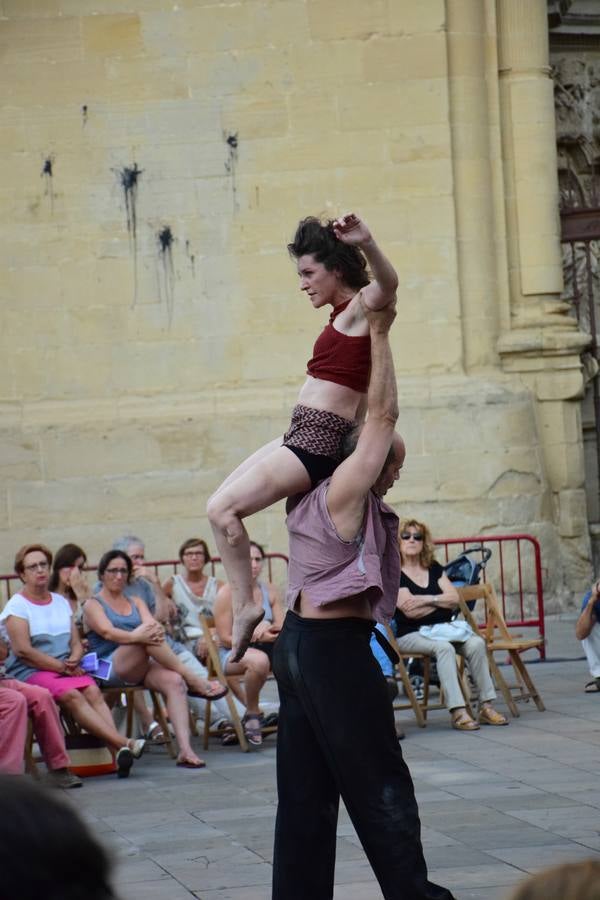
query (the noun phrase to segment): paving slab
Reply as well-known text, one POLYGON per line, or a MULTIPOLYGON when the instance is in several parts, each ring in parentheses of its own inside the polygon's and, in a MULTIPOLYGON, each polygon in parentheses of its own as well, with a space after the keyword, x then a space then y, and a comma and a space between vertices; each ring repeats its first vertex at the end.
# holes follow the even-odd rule
MULTIPOLYGON (((414 779, 421 814, 423 845, 432 880, 449 886, 458 900, 507 900, 514 885, 530 873, 557 862, 600 857, 600 789, 596 784, 597 756, 600 743, 600 695, 586 695, 582 690, 589 677, 580 646, 573 638, 574 617, 561 616, 548 620, 549 662, 536 663, 531 656, 527 663, 548 710, 541 714, 532 703, 519 704, 521 715, 504 728, 488 727, 469 735, 451 730, 446 710, 431 711, 426 729, 419 729, 412 715, 404 712, 397 715, 407 735, 401 746, 414 779)), ((121 900, 269 900, 276 805, 275 764, 276 739, 271 735, 261 749, 247 754, 212 743, 205 753, 196 738, 195 747, 208 763, 202 771, 179 770, 163 750, 155 748, 135 764, 130 778, 122 781, 110 776, 87 779, 83 790, 64 795, 81 813, 115 861, 115 883, 121 900)), ((382 895, 343 805, 339 818, 335 900, 382 900, 382 895)), ((275 702, 274 684, 268 683, 269 701, 275 702)))

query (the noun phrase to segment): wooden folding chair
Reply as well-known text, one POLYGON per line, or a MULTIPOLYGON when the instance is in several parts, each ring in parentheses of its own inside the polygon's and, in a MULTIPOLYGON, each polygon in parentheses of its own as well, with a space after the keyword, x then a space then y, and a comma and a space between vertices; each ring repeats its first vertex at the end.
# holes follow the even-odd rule
MULTIPOLYGON (((214 626, 214 619, 200 612, 199 619, 208 653, 207 666, 209 678, 216 678, 223 684, 229 684, 223 671, 217 647, 212 634, 214 626)), ((230 720, 234 728, 242 752, 249 752, 249 747, 238 711, 233 700, 231 689, 225 697, 229 708, 230 720)), ((210 727, 211 700, 207 699, 206 704, 204 722, 204 749, 208 749, 209 736, 219 736, 223 733, 210 727)))
MULTIPOLYGON (((432 710, 446 709, 446 704, 441 686, 439 703, 431 703, 429 698, 430 682, 430 663, 431 657, 427 654, 401 650, 390 626, 386 624, 387 639, 398 655, 399 661, 395 666, 395 679, 401 682, 409 702, 404 704, 394 700, 394 710, 412 709, 420 727, 426 727, 427 713, 432 710), (404 661, 409 658, 421 660, 423 664, 424 682, 424 693, 422 702, 418 701, 414 693, 404 661)), ((460 665, 462 658, 457 655, 458 676, 465 703, 465 707, 470 715, 472 715, 469 693, 466 687, 463 672, 460 665)))
POLYGON ((126 737, 133 738, 134 706, 134 695, 136 691, 148 691, 153 705, 154 717, 159 724, 166 739, 165 744, 171 758, 176 758, 177 754, 174 740, 169 729, 163 706, 158 693, 141 685, 110 688, 103 688, 102 693, 110 699, 117 699, 121 696, 125 697, 126 720, 126 737))
POLYGON ((527 650, 539 648, 543 643, 543 637, 527 639, 509 632, 498 600, 492 585, 488 582, 477 585, 458 588, 459 601, 462 613, 476 634, 481 634, 485 641, 491 674, 514 718, 520 715, 515 702, 514 691, 518 691, 517 701, 533 699, 539 711, 546 710, 541 697, 519 654, 527 650), (508 654, 515 673, 516 684, 508 685, 494 658, 495 651, 502 651, 508 654), (468 605, 469 601, 483 599, 485 606, 485 623, 481 628, 468 605))
POLYGON ((34 736, 32 718, 28 716, 27 732, 26 737, 24 752, 25 771, 35 779, 39 779, 39 773, 36 762, 36 759, 33 754, 34 736))

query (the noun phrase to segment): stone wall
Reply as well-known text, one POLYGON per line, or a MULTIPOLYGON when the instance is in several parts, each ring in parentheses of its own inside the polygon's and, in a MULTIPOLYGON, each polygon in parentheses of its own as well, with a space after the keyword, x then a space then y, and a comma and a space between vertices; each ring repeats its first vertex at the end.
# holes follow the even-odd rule
MULTIPOLYGON (((127 0, 0 0, 0 134, 5 160, 0 172, 2 333, 0 570, 8 571, 15 548, 25 540, 43 539, 55 548, 68 539, 80 542, 93 560, 119 532, 134 530, 147 539, 149 557, 169 557, 191 532, 206 535, 205 500, 224 475, 254 447, 284 431, 314 338, 326 317, 309 309, 285 250, 299 217, 355 209, 367 220, 398 269, 401 285, 393 342, 409 456, 401 480, 390 496, 399 511, 424 516, 438 535, 532 530, 545 542, 548 593, 561 601, 588 576, 585 536, 580 538, 571 574, 548 565, 561 545, 535 397, 518 374, 502 371, 495 347, 509 314, 498 112, 491 93, 478 147, 479 170, 469 168, 469 90, 496 71, 494 4, 485 0, 481 34, 449 28, 444 0, 398 3, 391 0, 246 0, 240 3, 139 0, 133 13, 127 0), (460 256, 469 228, 485 235, 485 248, 460 256), (483 75, 469 71, 469 47, 482 48, 483 75), (468 198, 477 196, 479 212, 469 212, 468 198)), ((250 532, 274 551, 286 548, 281 505, 253 520, 250 532)))

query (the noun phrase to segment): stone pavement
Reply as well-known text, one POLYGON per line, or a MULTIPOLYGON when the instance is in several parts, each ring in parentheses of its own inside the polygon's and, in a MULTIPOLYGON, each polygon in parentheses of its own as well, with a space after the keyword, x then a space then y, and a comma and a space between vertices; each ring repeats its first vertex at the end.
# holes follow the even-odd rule
MULTIPOLYGON (((532 703, 521 704, 521 716, 505 728, 483 727, 478 733, 466 734, 450 730, 446 711, 431 712, 427 729, 420 730, 408 713, 398 714, 408 735, 401 745, 415 782, 423 826, 423 842, 432 880, 450 887, 459 900, 501 900, 525 874, 562 861, 600 856, 600 788, 597 783, 600 748, 600 695, 585 695, 582 689, 589 673, 573 633, 573 616, 562 616, 548 622, 550 662, 532 664, 531 671, 548 710, 540 714, 532 703)), ((116 859, 116 883, 121 900, 265 900, 269 899, 275 805, 275 739, 270 736, 261 750, 242 755, 239 749, 214 746, 204 755, 209 766, 203 771, 178 770, 162 750, 154 749, 135 765, 131 778, 120 781, 111 776, 87 779, 83 790, 64 794, 82 811, 101 841, 111 849, 116 859)), ((344 810, 340 813, 335 900, 374 900, 382 895, 344 810)))

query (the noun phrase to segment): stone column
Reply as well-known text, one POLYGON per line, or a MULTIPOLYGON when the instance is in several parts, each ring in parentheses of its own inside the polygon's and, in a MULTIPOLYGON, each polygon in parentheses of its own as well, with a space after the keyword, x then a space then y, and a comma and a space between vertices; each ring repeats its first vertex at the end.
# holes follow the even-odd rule
POLYGON ((561 254, 553 86, 550 76, 546 0, 497 0, 498 61, 510 296, 510 318, 497 344, 505 371, 517 374, 529 385, 537 399, 538 432, 554 504, 554 519, 560 537, 575 539, 578 548, 571 546, 563 561, 579 559, 579 575, 586 566, 585 558, 590 556, 585 507, 583 447, 580 414, 583 380, 580 353, 590 339, 579 331, 560 295, 563 287, 561 254))
POLYGON ((488 73, 490 46, 495 45, 495 30, 490 34, 488 21, 493 5, 489 0, 455 0, 447 5, 447 35, 449 91, 458 269, 460 296, 464 369, 467 373, 498 365, 497 344, 502 304, 507 304, 506 287, 498 277, 498 272, 506 269, 498 265, 496 246, 496 193, 494 189, 494 171, 499 159, 497 107, 490 103, 488 84, 496 82, 496 62, 494 53, 493 71, 488 73))

